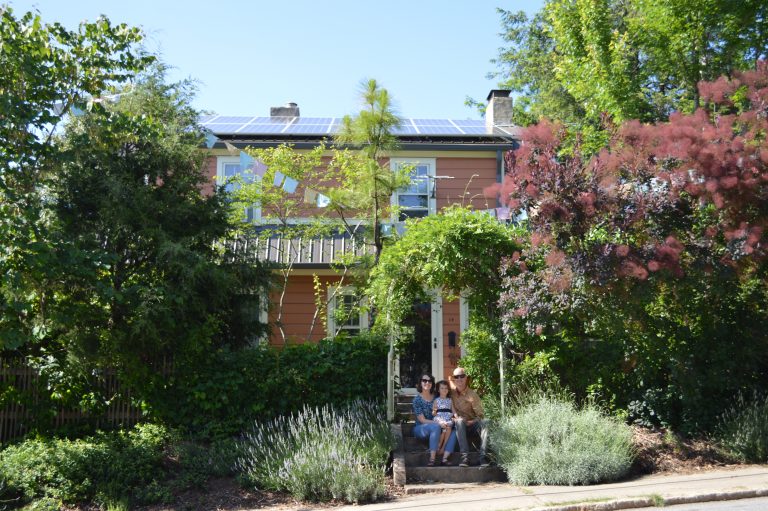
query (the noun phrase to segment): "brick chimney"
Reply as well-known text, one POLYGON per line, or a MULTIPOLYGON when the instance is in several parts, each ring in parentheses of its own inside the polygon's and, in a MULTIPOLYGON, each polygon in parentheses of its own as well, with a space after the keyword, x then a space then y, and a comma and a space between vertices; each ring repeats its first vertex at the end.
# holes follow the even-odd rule
POLYGON ((503 90, 495 89, 490 91, 487 98, 488 102, 485 115, 487 133, 491 133, 494 126, 513 126, 512 118, 513 106, 513 100, 510 96, 511 90, 503 90))
POLYGON ((270 107, 270 117, 299 117, 300 113, 299 108, 297 104, 293 102, 287 102, 284 106, 280 107, 270 107))

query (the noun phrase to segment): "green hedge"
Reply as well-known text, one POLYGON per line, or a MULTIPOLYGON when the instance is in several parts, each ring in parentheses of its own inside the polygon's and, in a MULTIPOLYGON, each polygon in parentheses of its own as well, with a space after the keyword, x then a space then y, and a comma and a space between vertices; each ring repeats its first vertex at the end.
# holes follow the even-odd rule
POLYGON ((342 404, 354 399, 383 397, 386 387, 386 365, 387 343, 382 337, 366 334, 358 337, 324 340, 316 344, 290 345, 282 349, 262 347, 233 352, 220 351, 213 354, 197 366, 177 369, 164 388, 158 389, 148 401, 149 412, 163 422, 183 430, 195 436, 214 438, 239 434, 255 420, 264 420, 298 411, 307 406, 321 406, 327 404, 342 404))

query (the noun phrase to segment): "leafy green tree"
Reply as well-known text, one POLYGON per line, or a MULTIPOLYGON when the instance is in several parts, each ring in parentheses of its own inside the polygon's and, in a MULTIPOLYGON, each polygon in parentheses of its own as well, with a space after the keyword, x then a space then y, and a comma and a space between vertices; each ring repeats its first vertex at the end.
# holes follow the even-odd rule
MULTIPOLYGON (((267 169, 259 179, 249 171, 226 184, 233 188, 230 194, 230 219, 238 228, 242 237, 253 240, 262 245, 270 242, 279 263, 276 267, 280 275, 279 296, 274 306, 274 325, 284 344, 288 342, 283 323, 284 302, 290 277, 295 263, 300 258, 301 243, 296 241, 330 236, 339 230, 338 222, 330 221, 325 209, 319 209, 305 202, 304 193, 308 187, 318 187, 323 180, 322 161, 326 148, 323 143, 309 151, 297 151, 287 143, 272 148, 258 149, 247 149, 248 153, 267 169), (274 178, 277 172, 298 182, 295 192, 287 192, 283 187, 274 185, 274 178), (243 214, 245 208, 257 206, 260 211, 259 221, 255 223, 243 214), (295 221, 299 217, 306 217, 307 213, 313 215, 309 221, 295 221), (297 242, 283 242, 291 239, 297 242)), ((306 335, 307 341, 311 338, 321 312, 334 294, 329 298, 324 298, 316 311, 306 335)), ((342 276, 342 281, 334 288, 339 289, 347 269, 343 261, 338 261, 342 276)))
POLYGON ((63 115, 75 106, 84 108, 89 98, 98 97, 113 84, 127 80, 155 59, 140 50, 141 31, 124 25, 113 25, 104 17, 92 23, 82 23, 76 31, 69 31, 58 23, 44 24, 39 15, 28 13, 17 18, 10 7, 3 5, 0 9, 0 143, 0 245, 3 253, 0 257, 0 274, 5 276, 0 284, 0 348, 15 348, 46 335, 46 304, 50 298, 48 290, 57 279, 61 268, 60 251, 50 236, 51 220, 48 197, 51 172, 64 157, 52 142, 56 127, 63 115))
MULTIPOLYGON (((321 145, 309 152, 297 151, 289 145, 268 149, 247 151, 268 168, 262 180, 239 179, 231 202, 234 219, 242 218, 242 208, 258 203, 262 213, 259 224, 242 223, 245 235, 263 238, 276 237, 283 239, 315 238, 343 233, 355 242, 371 248, 362 255, 340 254, 332 264, 342 278, 329 289, 323 289, 316 278, 316 310, 307 335, 309 339, 318 321, 323 319, 328 306, 349 279, 364 287, 370 269, 376 265, 384 247, 382 225, 392 214, 391 195, 408 184, 410 167, 392 169, 386 160, 387 155, 398 146, 393 130, 401 121, 394 112, 389 93, 373 79, 363 84, 361 95, 364 108, 355 116, 346 116, 332 148, 321 145), (276 171, 299 181, 298 189, 291 193, 272 185, 276 171), (304 204, 304 192, 307 188, 330 199, 325 207, 304 204), (296 215, 311 216, 311 222, 294 222, 296 215)), ((276 313, 276 326, 283 340, 287 341, 282 325, 282 305, 293 264, 298 254, 289 253, 299 245, 287 244, 280 252, 282 280, 276 313)), ((357 314, 359 310, 339 308, 335 311, 340 315, 357 314)))
POLYGON ((179 374, 199 357, 220 346, 239 347, 258 337, 262 331, 258 322, 259 289, 267 284, 267 275, 258 261, 247 261, 218 242, 228 236, 227 207, 221 194, 202 196, 204 154, 198 149, 203 135, 197 124, 198 112, 190 107, 191 83, 166 84, 162 67, 138 77, 136 85, 122 90, 120 100, 69 121, 59 142, 66 159, 59 165, 49 190, 58 246, 65 247, 70 268, 58 270, 58 281, 51 284, 45 336, 34 351, 47 366, 44 372, 63 375, 61 382, 51 378, 54 386, 71 387, 73 374, 84 375, 96 368, 117 367, 124 383, 146 398, 162 380, 162 361, 173 361, 179 374))
POLYGON ((768 373, 765 359, 766 341, 761 332, 768 328, 765 234, 768 225, 764 106, 768 67, 762 60, 755 71, 733 73, 733 77, 700 84, 699 95, 707 107, 689 115, 673 114, 668 122, 644 125, 634 120, 623 125, 609 147, 593 157, 561 153, 567 137, 563 126, 546 122, 525 129, 525 145, 506 156, 508 173, 499 193, 513 209, 527 212, 531 234, 531 245, 508 263, 500 303, 507 335, 525 341, 524 352, 544 354, 563 382, 582 394, 599 394, 616 407, 628 410, 631 419, 693 431, 710 429, 718 413, 735 394, 764 387, 768 373), (521 328, 529 335, 517 337, 521 328))
POLYGON ((397 139, 392 130, 400 125, 401 121, 394 111, 389 92, 372 79, 364 83, 361 95, 363 107, 356 117, 346 116, 343 121, 343 127, 336 139, 336 143, 359 148, 358 154, 337 150, 329 167, 328 178, 335 183, 325 190, 331 199, 331 209, 336 212, 350 232, 350 216, 363 215, 368 223, 369 234, 367 238, 374 251, 373 265, 378 263, 384 244, 380 223, 391 213, 390 202, 393 193, 410 183, 409 168, 393 169, 388 162, 381 162, 387 153, 397 148, 397 139))
POLYGON ((608 140, 608 135, 601 132, 624 120, 661 121, 673 111, 690 112, 699 106, 698 83, 741 70, 753 68, 768 44, 767 5, 759 0, 744 1, 690 0, 671 2, 660 0, 550 0, 530 20, 525 14, 500 10, 504 29, 503 38, 508 44, 494 61, 499 70, 492 75, 500 80, 500 86, 516 92, 515 121, 524 126, 545 117, 563 122, 580 132, 588 150, 595 151, 608 140))

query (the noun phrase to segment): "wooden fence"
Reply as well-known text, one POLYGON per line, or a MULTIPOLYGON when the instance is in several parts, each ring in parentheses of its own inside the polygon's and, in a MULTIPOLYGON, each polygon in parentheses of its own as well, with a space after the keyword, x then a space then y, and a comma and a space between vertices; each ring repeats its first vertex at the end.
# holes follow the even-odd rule
MULTIPOLYGON (((18 361, 5 361, 0 358, 0 397, 5 393, 23 393, 28 406, 15 402, 0 404, 0 444, 22 436, 33 428, 33 415, 30 409, 41 405, 41 398, 39 394, 39 373, 34 369, 18 361)), ((51 426, 55 429, 87 423, 97 428, 107 429, 122 426, 132 426, 142 419, 142 411, 131 404, 130 393, 122 389, 114 370, 108 370, 99 379, 100 386, 107 396, 116 396, 110 401, 105 413, 95 416, 78 409, 56 409, 51 426)), ((165 373, 167 367, 163 364, 165 373)))

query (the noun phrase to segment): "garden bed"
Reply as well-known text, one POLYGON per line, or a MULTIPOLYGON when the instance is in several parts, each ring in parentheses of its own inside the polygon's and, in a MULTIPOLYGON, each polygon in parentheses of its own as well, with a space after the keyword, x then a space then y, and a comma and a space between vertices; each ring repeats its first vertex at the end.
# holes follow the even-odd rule
MULTIPOLYGON (((739 465, 715 448, 714 444, 704 439, 683 439, 663 430, 655 430, 634 426, 633 430, 635 443, 638 448, 638 454, 632 468, 632 476, 644 475, 654 473, 689 473, 739 465)), ((203 509, 230 511, 267 508, 281 510, 303 508, 307 506, 282 493, 248 491, 239 486, 233 478, 219 478, 209 480, 203 488, 186 491, 177 495, 173 505, 154 505, 138 508, 143 511, 161 511, 203 509)), ((402 488, 388 484, 387 499, 397 498, 403 494, 402 488)), ((343 504, 339 503, 312 503, 313 508, 331 508, 343 504)), ((92 511, 82 506, 70 511, 92 511)))

